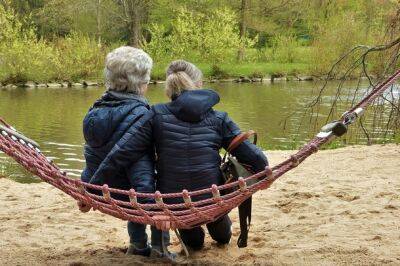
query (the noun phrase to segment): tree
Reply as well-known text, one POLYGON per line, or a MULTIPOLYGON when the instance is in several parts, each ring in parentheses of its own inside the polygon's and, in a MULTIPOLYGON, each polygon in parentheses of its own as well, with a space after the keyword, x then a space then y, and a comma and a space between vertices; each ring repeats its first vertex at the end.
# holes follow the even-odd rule
POLYGON ((117 0, 118 5, 121 7, 122 11, 119 17, 125 24, 129 34, 129 44, 135 47, 139 47, 142 37, 143 24, 147 21, 148 15, 149 17, 150 8, 152 1, 150 0, 117 0))
POLYGON ((240 61, 244 59, 244 45, 246 34, 247 25, 246 22, 246 14, 248 10, 249 0, 241 0, 240 15, 239 29, 240 33, 239 32, 240 38, 240 43, 241 41, 240 47, 238 53, 238 61, 240 61))

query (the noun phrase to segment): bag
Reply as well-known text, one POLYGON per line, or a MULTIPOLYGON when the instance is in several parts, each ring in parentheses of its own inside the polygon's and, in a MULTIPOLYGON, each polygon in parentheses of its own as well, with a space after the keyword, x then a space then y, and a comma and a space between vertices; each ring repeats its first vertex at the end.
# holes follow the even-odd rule
MULTIPOLYGON (((252 136, 254 136, 253 144, 257 143, 257 133, 251 130, 241 134, 234 138, 230 144, 222 160, 221 169, 225 185, 226 184, 237 181, 239 177, 247 177, 253 174, 250 169, 250 166, 245 165, 240 163, 232 156, 231 152, 235 149, 241 144, 252 136)), ((247 199, 238 206, 239 212, 240 228, 241 232, 238 239, 237 244, 239 248, 246 247, 247 245, 248 233, 251 221, 252 198, 250 197, 247 199)), ((233 187, 223 191, 223 194, 228 194, 234 191, 237 188, 233 187)), ((255 180, 252 180, 246 184, 251 185, 255 183, 255 180)))

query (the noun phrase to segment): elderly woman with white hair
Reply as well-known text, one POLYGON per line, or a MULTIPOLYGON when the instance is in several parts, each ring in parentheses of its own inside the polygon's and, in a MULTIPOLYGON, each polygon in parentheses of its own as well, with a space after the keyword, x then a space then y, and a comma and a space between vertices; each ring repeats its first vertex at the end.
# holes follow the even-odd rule
MULTIPOLYGON (((89 182, 103 160, 114 146, 132 125, 148 112, 150 107, 145 97, 153 63, 148 54, 141 50, 131 47, 120 47, 109 53, 106 58, 105 67, 106 92, 94 104, 89 110, 83 121, 83 132, 86 143, 84 150, 86 166, 81 176, 82 181, 89 182)), ((113 188, 128 190, 132 188, 139 192, 146 193, 151 193, 155 191, 154 150, 150 146, 137 162, 118 169, 104 180, 106 184, 113 188)), ((162 243, 169 244, 169 234, 160 231, 153 227, 151 239, 152 248, 147 244, 146 225, 128 222, 128 231, 130 238, 130 245, 126 254, 149 256, 153 253, 156 257, 171 256, 162 252, 162 243)), ((88 211, 90 207, 78 202, 80 209, 84 212, 88 211)), ((124 200, 129 200, 119 195, 112 195, 115 199, 124 200)))

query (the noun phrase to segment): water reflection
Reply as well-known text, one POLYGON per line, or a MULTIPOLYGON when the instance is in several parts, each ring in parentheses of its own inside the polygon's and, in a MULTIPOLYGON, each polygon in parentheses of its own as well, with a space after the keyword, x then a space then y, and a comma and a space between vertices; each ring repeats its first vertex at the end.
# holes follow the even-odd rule
MULTIPOLYGON (((95 100, 99 98, 104 91, 104 88, 94 88, 82 89, 68 88, 52 89, 48 88, 28 89, 19 88, 12 90, 0 90, 0 115, 22 132, 39 143, 44 154, 52 159, 62 168, 73 176, 79 176, 84 164, 83 150, 82 121, 84 115, 95 100)), ((305 141, 310 135, 308 126, 299 126, 306 114, 301 107, 308 103, 316 93, 320 84, 307 82, 286 82, 270 84, 261 83, 243 84, 221 83, 206 84, 215 90, 221 95, 221 102, 215 108, 228 112, 234 121, 238 123, 243 130, 253 129, 259 133, 259 144, 265 149, 294 148, 298 142, 305 141)), ((32 178, 2 154, 0 154, 0 175, 12 176, 13 179, 23 182, 32 182, 32 178)), ((322 99, 323 103, 318 111, 318 120, 325 121, 327 114, 327 109, 335 94, 335 83, 327 89, 322 99)), ((163 85, 152 85, 148 93, 148 97, 151 103, 167 102, 163 92, 163 85)), ((399 97, 399 90, 396 86, 388 97, 399 97)), ((350 95, 354 93, 353 84, 342 90, 350 95)), ((372 123, 371 119, 367 120, 372 123)), ((368 91, 364 88, 364 92, 368 91)), ((358 139, 362 139, 361 135, 358 139)))

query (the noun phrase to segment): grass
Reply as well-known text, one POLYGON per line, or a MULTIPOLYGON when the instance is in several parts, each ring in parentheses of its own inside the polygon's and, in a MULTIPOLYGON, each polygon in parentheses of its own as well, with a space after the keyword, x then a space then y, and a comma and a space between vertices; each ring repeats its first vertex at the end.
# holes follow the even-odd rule
MULTIPOLYGON (((242 76, 252 77, 255 76, 263 76, 280 75, 305 74, 310 74, 309 65, 305 63, 281 63, 273 62, 269 63, 259 62, 248 62, 234 63, 228 62, 230 63, 221 63, 217 65, 226 75, 228 77, 234 78, 242 76)), ((155 63, 152 73, 152 79, 157 80, 165 80, 165 71, 169 63, 155 63)), ((213 64, 201 62, 194 62, 203 72, 205 78, 210 78, 213 76, 212 65, 213 64)))

